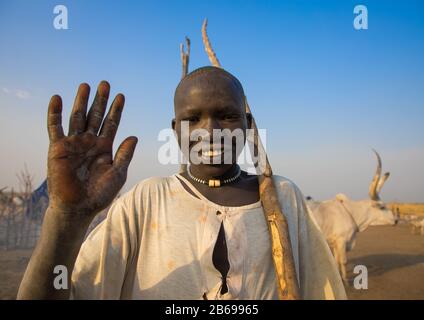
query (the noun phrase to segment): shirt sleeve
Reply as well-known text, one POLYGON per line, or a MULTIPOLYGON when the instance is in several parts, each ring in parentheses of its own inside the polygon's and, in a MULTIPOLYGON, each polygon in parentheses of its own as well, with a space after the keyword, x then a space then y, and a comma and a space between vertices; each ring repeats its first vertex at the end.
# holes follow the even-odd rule
POLYGON ((345 289, 334 258, 324 236, 320 230, 312 214, 306 204, 304 197, 299 189, 296 190, 299 214, 299 243, 300 285, 300 289, 303 299, 310 300, 342 300, 347 299, 345 289))
POLYGON ((130 191, 129 193, 114 201, 109 210, 106 219, 95 228, 89 235, 83 243, 76 261, 72 275, 71 299, 85 300, 94 299, 125 299, 130 297, 130 294, 126 292, 125 287, 130 288, 132 279, 131 274, 131 268, 134 264, 134 260, 136 256, 138 239, 139 234, 137 226, 137 215, 133 195, 130 191))
POLYGON ((288 223, 290 237, 300 291, 302 299, 313 300, 346 299, 346 293, 335 260, 321 231, 307 206, 303 195, 299 188, 291 181, 285 178, 279 176, 275 176, 275 181, 278 186, 280 204, 288 223))

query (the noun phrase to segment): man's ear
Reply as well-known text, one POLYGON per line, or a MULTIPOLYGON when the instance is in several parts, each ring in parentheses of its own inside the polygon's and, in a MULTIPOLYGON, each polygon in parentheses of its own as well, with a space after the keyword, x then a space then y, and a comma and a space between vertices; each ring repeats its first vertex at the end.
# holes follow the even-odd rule
POLYGON ((176 122, 175 118, 173 118, 171 124, 173 130, 175 131, 176 122))
POLYGON ((248 129, 251 129, 252 127, 252 122, 253 118, 251 113, 246 113, 246 117, 247 121, 248 129))

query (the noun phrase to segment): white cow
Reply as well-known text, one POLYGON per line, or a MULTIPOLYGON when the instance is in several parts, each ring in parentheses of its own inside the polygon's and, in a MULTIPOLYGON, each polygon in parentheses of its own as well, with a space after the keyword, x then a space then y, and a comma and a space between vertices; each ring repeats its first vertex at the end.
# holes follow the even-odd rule
POLYGON ((412 233, 414 234, 418 233, 419 234, 424 235, 424 219, 417 218, 410 221, 410 223, 412 226, 412 233))
POLYGON ((308 196, 304 199, 306 199, 306 203, 308 207, 311 211, 313 211, 319 206, 321 202, 315 200, 310 196, 308 196))
POLYGON ((385 173, 381 178, 381 159, 378 153, 374 150, 378 160, 377 171, 371 183, 369 191, 370 199, 358 201, 353 201, 343 194, 339 194, 333 199, 318 203, 310 200, 306 202, 311 204, 310 208, 316 221, 324 234, 336 260, 342 277, 345 282, 347 281, 347 273, 346 271, 347 257, 346 253, 354 247, 357 232, 361 232, 371 225, 384 225, 388 224, 392 225, 396 223, 396 219, 391 210, 387 209, 384 203, 380 199, 379 194, 390 173, 385 173))

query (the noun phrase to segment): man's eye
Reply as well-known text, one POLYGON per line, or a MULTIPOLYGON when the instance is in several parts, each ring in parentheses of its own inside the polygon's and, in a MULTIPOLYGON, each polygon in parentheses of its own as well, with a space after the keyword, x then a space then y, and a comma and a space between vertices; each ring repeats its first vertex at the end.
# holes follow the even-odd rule
POLYGON ((199 121, 199 118, 195 116, 191 117, 188 117, 183 119, 183 121, 195 122, 199 121))
POLYGON ((223 119, 226 120, 236 120, 240 117, 238 115, 232 114, 231 115, 227 115, 223 116, 223 119))

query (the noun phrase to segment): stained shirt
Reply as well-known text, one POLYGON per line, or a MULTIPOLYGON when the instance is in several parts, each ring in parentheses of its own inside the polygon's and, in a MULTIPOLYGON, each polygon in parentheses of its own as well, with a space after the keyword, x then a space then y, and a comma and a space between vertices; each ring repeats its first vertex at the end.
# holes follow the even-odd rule
MULTIPOLYGON (((81 247, 72 275, 72 299, 190 299, 278 299, 277 282, 271 251, 271 241, 261 202, 235 207, 219 205, 207 199, 186 178, 176 174, 168 177, 156 177, 143 180, 113 203, 105 220, 92 231, 81 247), (222 275, 213 264, 212 255, 222 223, 224 227, 230 268, 226 280, 228 292, 221 295, 222 275), (184 182, 196 196, 186 190, 180 180, 184 182)), ((334 260, 324 239, 306 206, 302 193, 292 181, 280 176, 273 176, 283 214, 287 219, 298 281, 302 299, 346 299, 346 294, 334 260)))

